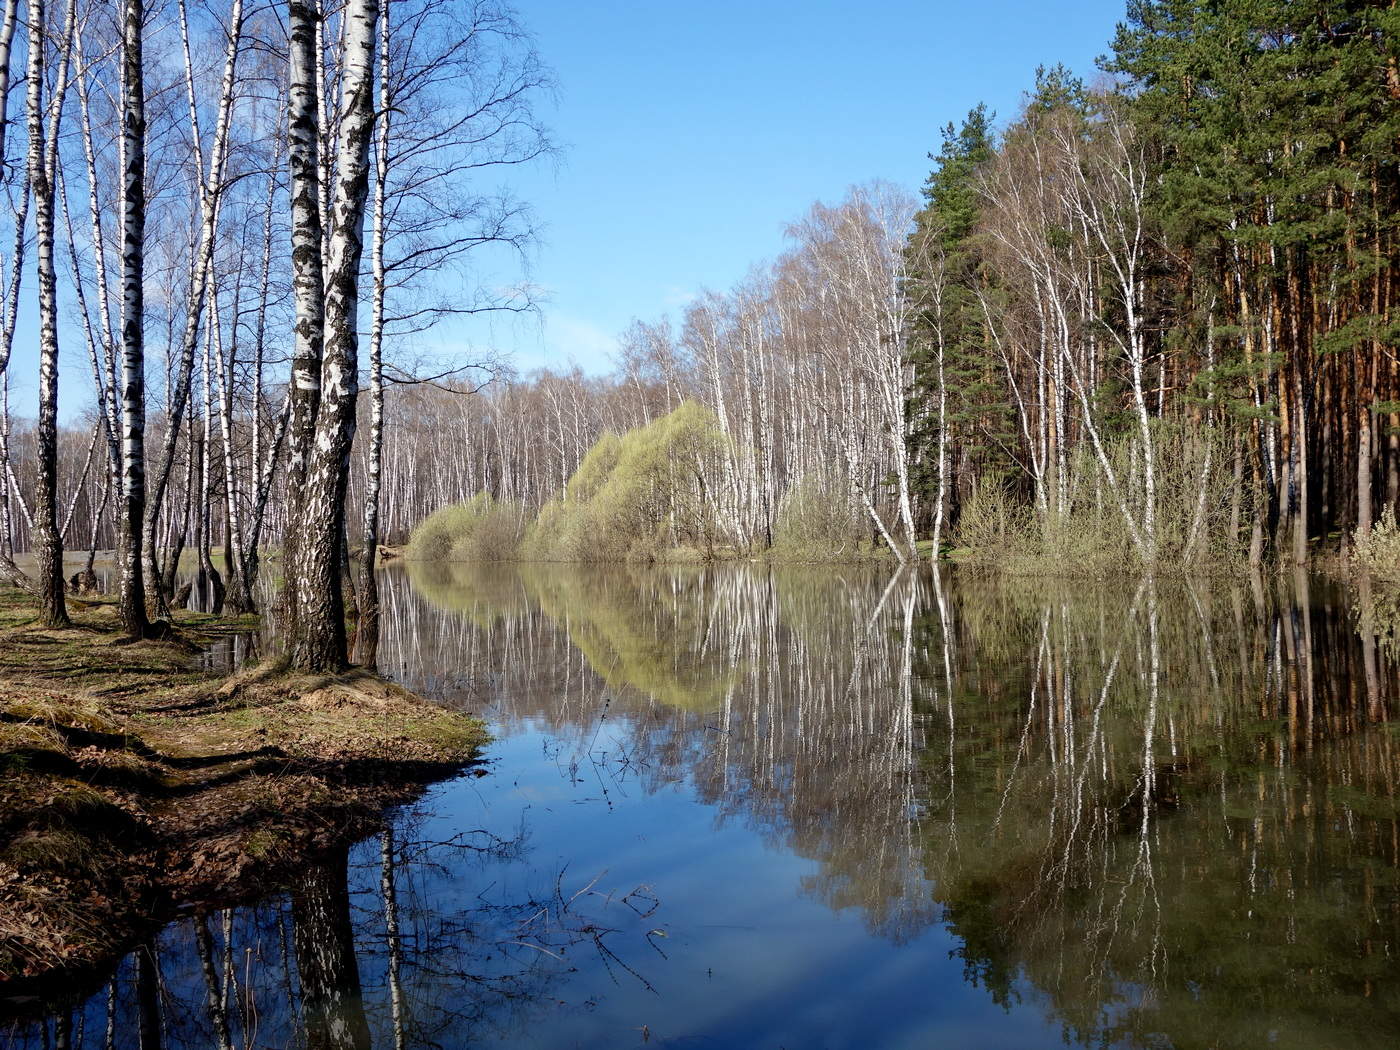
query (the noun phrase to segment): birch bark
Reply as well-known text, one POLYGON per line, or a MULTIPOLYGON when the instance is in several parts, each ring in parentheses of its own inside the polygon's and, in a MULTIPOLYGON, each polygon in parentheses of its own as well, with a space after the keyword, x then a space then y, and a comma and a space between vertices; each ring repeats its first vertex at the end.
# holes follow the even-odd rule
MULTIPOLYGON (((37 261, 40 353, 34 520, 34 545, 37 556, 40 621, 46 627, 63 627, 69 623, 64 596, 63 543, 57 521, 58 388, 59 367, 58 308, 54 255, 55 243, 55 197, 48 154, 50 133, 45 128, 43 90, 45 79, 45 0, 28 0, 29 57, 27 75, 28 170, 35 217, 35 252, 37 261)), ((63 60, 53 100, 52 135, 56 139, 62 104, 67 60, 63 60)))
MULTIPOLYGON (((349 457, 356 426, 359 279, 363 248, 363 223, 369 183, 369 148, 374 128, 378 0, 349 0, 342 14, 343 47, 339 129, 325 302, 321 396, 303 493, 301 541, 296 564, 287 564, 289 585, 296 591, 296 620, 288 634, 288 650, 292 666, 317 671, 340 670, 348 661, 341 568, 344 503, 348 485, 349 457)), ((294 251, 305 246, 294 241, 294 251)))
POLYGON ((283 544, 284 580, 281 608, 284 630, 289 638, 295 635, 299 618, 299 593, 291 569, 299 563, 302 538, 304 491, 321 390, 325 298, 322 262, 322 220, 320 180, 318 102, 319 96, 317 6, 308 0, 289 0, 288 162, 291 185, 291 243, 292 285, 295 315, 290 393, 289 452, 287 483, 287 524, 283 544))
POLYGON ((144 437, 145 431, 144 340, 144 250, 146 207, 145 180, 145 146, 146 126, 143 61, 144 0, 124 0, 122 34, 122 390, 121 433, 122 481, 120 497, 118 556, 120 575, 119 607, 125 634, 138 639, 150 633, 141 565, 141 541, 146 498, 144 437))
POLYGON ((389 135, 392 110, 389 80, 390 52, 390 0, 382 0, 379 22, 379 51, 377 69, 377 118, 374 155, 375 181, 371 256, 372 290, 369 360, 370 402, 370 428, 364 510, 364 542, 356 639, 356 659, 364 666, 373 668, 376 664, 379 635, 379 601, 375 571, 379 537, 379 511, 383 447, 384 405, 382 354, 386 292, 385 254, 387 181, 389 170, 389 135))

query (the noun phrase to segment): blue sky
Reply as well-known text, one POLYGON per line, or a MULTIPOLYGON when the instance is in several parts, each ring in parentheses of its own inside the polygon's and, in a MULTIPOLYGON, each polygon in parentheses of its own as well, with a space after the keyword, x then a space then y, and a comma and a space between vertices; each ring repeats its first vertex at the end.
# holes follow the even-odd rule
POLYGON ((560 94, 552 122, 565 154, 556 171, 518 172, 511 182, 534 206, 546 230, 531 276, 549 295, 541 324, 499 326, 491 336, 525 368, 580 363, 587 371, 606 371, 615 337, 635 317, 677 316, 685 301, 703 287, 726 288, 783 248, 782 228, 818 199, 838 199, 850 185, 878 177, 916 188, 923 182, 942 127, 984 100, 1004 119, 1014 113, 1039 64, 1063 63, 1089 78, 1123 14, 1123 0, 1083 0, 1070 4, 1004 0, 970 3, 888 0, 863 3, 778 0, 631 3, 542 0, 519 7, 559 80, 560 94))
MULTIPOLYGON (((408 350, 440 356, 493 350, 510 355, 521 370, 577 364, 593 374, 609 370, 617 336, 633 318, 678 317, 686 302, 703 288, 725 289, 783 249, 782 229, 817 200, 836 200, 853 184, 880 177, 916 189, 926 177, 942 126, 984 100, 1004 119, 1014 114, 1038 64, 1062 62, 1088 78, 1123 14, 1123 0, 1080 0, 1072 5, 1006 0, 973 3, 872 0, 866 4, 786 0, 627 3, 608 0, 517 0, 519 12, 559 82, 558 100, 541 108, 562 151, 557 163, 510 170, 503 178, 535 211, 544 231, 528 278, 547 296, 540 318, 479 323, 449 322, 408 350)), ((18 416, 33 416, 37 378, 32 277, 28 279, 11 372, 11 407, 18 416)), ((70 420, 90 407, 90 385, 79 333, 65 325, 61 414, 70 420)))

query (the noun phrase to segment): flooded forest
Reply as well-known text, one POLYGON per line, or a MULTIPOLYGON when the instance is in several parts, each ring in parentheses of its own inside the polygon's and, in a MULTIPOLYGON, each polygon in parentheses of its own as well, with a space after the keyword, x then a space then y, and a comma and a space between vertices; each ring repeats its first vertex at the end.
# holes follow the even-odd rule
POLYGON ((1220 587, 1157 579, 1088 589, 955 572, 753 567, 597 569, 425 564, 387 571, 382 668, 417 692, 486 716, 494 734, 484 769, 436 787, 373 835, 308 864, 295 884, 252 904, 192 910, 85 987, 46 1004, 47 1017, 9 1028, 14 1047, 140 1045, 145 1024, 168 1046, 497 1046, 629 1045, 701 1035, 712 1045, 921 1046, 940 1039, 999 1046, 1258 1046, 1389 1046, 1396 1035, 1392 947, 1400 927, 1394 648, 1358 628, 1357 592, 1304 577, 1220 587))
MULTIPOLYGON (((17 1050, 350 1050, 476 1047, 1390 1047, 1400 1040, 1400 326, 1400 27, 1391 4, 1345 0, 1129 0, 1092 71, 1046 59, 1027 68, 1014 106, 921 113, 904 151, 932 163, 920 185, 852 169, 843 193, 785 203, 776 253, 728 261, 728 285, 635 297, 602 353, 552 296, 587 295, 594 269, 624 288, 621 242, 591 238, 588 265, 549 286, 533 273, 552 258, 544 172, 568 185, 570 91, 549 53, 574 70, 583 36, 574 6, 479 0, 0 0, 0 915, 0 1046, 17 1050), (555 318, 554 356, 532 365, 518 331, 555 318)), ((595 34, 607 66, 639 77, 591 125, 628 128, 651 94, 696 86, 646 81, 647 55, 595 34)), ((766 66, 787 52, 758 4, 738 53, 785 99, 811 90, 766 66)), ((698 258, 677 148, 656 139, 676 195, 647 224, 698 258)), ((706 34, 720 15, 656 9, 667 34, 706 34)), ((694 120, 727 113, 720 76, 694 120)), ((642 265, 686 283, 657 243, 642 265)))

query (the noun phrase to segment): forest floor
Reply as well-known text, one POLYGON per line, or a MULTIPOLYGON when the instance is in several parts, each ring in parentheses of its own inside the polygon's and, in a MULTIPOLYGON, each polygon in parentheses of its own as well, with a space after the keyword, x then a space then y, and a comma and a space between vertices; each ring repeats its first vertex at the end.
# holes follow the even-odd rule
POLYGON ((201 654, 213 641, 256 630, 257 619, 178 612, 173 639, 123 643, 114 606, 105 600, 68 600, 73 627, 53 631, 38 627, 34 602, 16 590, 0 589, 0 997, 13 997, 97 967, 190 903, 227 904, 288 881, 307 852, 371 833, 386 807, 411 800, 429 783, 470 765, 487 736, 479 719, 434 705, 366 671, 321 677, 291 673, 270 664, 225 675, 201 669, 201 654))

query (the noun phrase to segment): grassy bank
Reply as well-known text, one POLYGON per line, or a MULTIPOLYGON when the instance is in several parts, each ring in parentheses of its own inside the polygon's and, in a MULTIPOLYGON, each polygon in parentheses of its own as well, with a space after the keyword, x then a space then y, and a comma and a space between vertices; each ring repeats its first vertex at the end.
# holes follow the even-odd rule
POLYGON ((435 706, 365 671, 324 678, 299 675, 266 666, 225 677, 198 669, 201 648, 221 636, 253 629, 254 620, 179 613, 174 640, 125 644, 119 640, 115 610, 106 602, 70 603, 75 626, 62 630, 39 629, 28 597, 0 588, 0 980, 11 986, 45 981, 99 964, 169 917, 179 903, 227 903, 287 880, 307 852, 372 831, 386 806, 412 799, 426 784, 470 763, 486 735, 479 720, 435 706))

